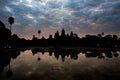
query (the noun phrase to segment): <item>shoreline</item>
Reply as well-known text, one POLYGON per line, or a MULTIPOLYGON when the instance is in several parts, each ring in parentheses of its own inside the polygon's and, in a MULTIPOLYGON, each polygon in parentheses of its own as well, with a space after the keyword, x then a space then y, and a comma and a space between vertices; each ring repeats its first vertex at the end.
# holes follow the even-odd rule
POLYGON ((6 51, 19 50, 27 50, 38 49, 42 51, 47 51, 45 52, 49 51, 53 51, 64 50, 74 50, 78 51, 85 50, 87 51, 92 50, 98 51, 107 50, 116 51, 120 51, 120 48, 104 48, 96 47, 98 48, 92 47, 78 47, 72 46, 74 47, 60 46, 39 46, 41 47, 37 46, 31 47, 32 46, 28 47, 23 47, 9 48, 4 48, 0 49, 0 51, 6 51))

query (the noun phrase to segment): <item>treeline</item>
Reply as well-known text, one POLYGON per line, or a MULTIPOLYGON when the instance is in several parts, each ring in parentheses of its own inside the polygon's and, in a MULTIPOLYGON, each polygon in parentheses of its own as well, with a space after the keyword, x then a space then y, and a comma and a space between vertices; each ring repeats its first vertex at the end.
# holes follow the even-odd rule
MULTIPOLYGON (((4 22, 3 24, 0 20, 0 48, 5 48, 20 47, 29 47, 38 46, 45 47, 43 46, 50 47, 48 46, 55 47, 64 47, 62 46, 71 47, 92 47, 107 48, 119 48, 120 46, 120 38, 116 35, 104 35, 104 33, 99 34, 95 35, 86 35, 85 37, 79 38, 77 34, 72 32, 68 33, 66 33, 64 29, 62 29, 61 34, 57 30, 56 33, 52 36, 53 35, 49 35, 49 38, 45 39, 44 35, 40 40, 38 37, 33 36, 32 40, 28 40, 19 38, 16 34, 12 35, 11 34, 11 30, 10 30, 6 28, 5 27, 4 22)), ((38 33, 40 34, 41 32, 39 29, 38 33)))

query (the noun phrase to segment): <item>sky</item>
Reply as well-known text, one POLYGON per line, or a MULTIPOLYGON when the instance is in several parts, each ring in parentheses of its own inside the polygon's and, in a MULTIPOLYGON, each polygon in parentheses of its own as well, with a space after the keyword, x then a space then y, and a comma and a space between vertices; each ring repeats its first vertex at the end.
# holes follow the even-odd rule
POLYGON ((80 38, 81 37, 87 34, 96 34, 104 32, 106 34, 115 34, 119 35, 120 31, 120 0, 0 0, 0 20, 5 23, 6 27, 9 28, 8 17, 12 16, 13 17, 15 18, 15 22, 12 26, 12 33, 17 35, 22 38, 31 39, 33 35, 39 36, 38 35, 38 30, 41 30, 41 32, 40 36, 45 36, 46 38, 51 34, 53 35, 57 30, 61 32, 62 29, 64 28, 67 33, 70 33, 72 30, 75 34, 76 32, 80 38))

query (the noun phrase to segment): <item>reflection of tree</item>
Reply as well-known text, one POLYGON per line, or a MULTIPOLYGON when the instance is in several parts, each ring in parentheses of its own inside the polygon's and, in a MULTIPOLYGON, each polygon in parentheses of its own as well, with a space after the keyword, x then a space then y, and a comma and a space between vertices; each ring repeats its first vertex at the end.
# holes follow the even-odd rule
POLYGON ((33 49, 31 50, 33 54, 33 55, 38 54, 38 56, 37 60, 40 61, 39 51, 40 52, 42 51, 38 48, 33 49))
POLYGON ((38 56, 37 60, 40 61, 40 57, 38 52, 38 56))
POLYGON ((92 50, 90 51, 88 52, 90 53, 87 53, 88 51, 85 52, 85 56, 88 57, 98 57, 100 59, 104 59, 105 57, 112 58, 112 54, 113 55, 116 57, 120 56, 119 55, 119 54, 113 51, 109 50, 92 50))
POLYGON ((37 48, 31 50, 33 54, 34 55, 38 53, 39 52, 41 52, 41 49, 37 48))
POLYGON ((114 57, 118 57, 119 55, 116 50, 115 52, 114 50, 113 55, 114 57))
POLYGON ((10 56, 9 55, 5 56, 7 55, 0 55, 0 73, 4 70, 4 66, 5 68, 10 62, 10 56))
POLYGON ((105 51, 105 53, 106 57, 111 58, 112 58, 112 54, 111 51, 105 51))
POLYGON ((11 58, 14 59, 16 59, 19 54, 20 56, 20 51, 15 51, 17 50, 13 51, 15 50, 11 51, 0 51, 1 52, 0 57, 0 74, 2 72, 7 65, 9 65, 9 69, 6 74, 6 75, 9 79, 13 74, 13 73, 10 67, 11 58))
POLYGON ((98 56, 99 59, 102 59, 103 57, 103 60, 105 56, 102 54, 104 53, 100 53, 98 56))
POLYGON ((101 54, 99 53, 101 52, 97 51, 91 50, 93 51, 86 51, 85 54, 86 57, 97 57, 97 56, 101 54))
POLYGON ((13 71, 11 69, 10 62, 9 65, 9 69, 6 73, 7 78, 11 78, 13 75, 13 71))

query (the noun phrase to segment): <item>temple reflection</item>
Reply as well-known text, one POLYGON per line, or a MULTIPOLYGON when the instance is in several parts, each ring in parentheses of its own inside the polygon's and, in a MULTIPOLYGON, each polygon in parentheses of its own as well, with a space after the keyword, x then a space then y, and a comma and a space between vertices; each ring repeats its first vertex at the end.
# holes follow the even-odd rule
POLYGON ((49 52, 49 56, 52 56, 54 53, 54 57, 55 57, 57 61, 61 56, 62 60, 61 58, 62 62, 64 62, 66 57, 70 57, 71 59, 76 60, 78 59, 78 56, 81 52, 81 54, 85 54, 85 57, 88 58, 93 57, 97 57, 99 59, 110 58, 114 57, 113 56, 117 58, 119 55, 119 51, 112 50, 114 51, 110 50, 88 50, 84 49, 80 50, 68 49, 53 49, 49 51, 44 51, 38 48, 33 49, 31 50, 33 55, 38 54, 39 56, 40 53, 44 55, 46 53, 44 52, 49 52))
MULTIPOLYGON (((75 49, 77 50, 71 49, 51 49, 47 50, 43 49, 45 50, 38 48, 33 48, 35 49, 31 49, 32 55, 34 55, 32 56, 37 55, 36 59, 37 61, 41 61, 41 57, 40 54, 42 54, 44 56, 46 53, 47 52, 49 53, 48 56, 54 56, 54 57, 56 60, 61 59, 62 62, 64 62, 67 57, 68 59, 68 57, 72 59, 73 60, 77 60, 79 57, 79 55, 84 54, 86 58, 91 58, 95 57, 99 59, 112 58, 114 57, 115 58, 119 57, 120 52, 115 50, 89 50, 83 49, 79 50, 75 49)), ((2 73, 5 67, 8 67, 8 69, 6 73, 6 77, 10 78, 11 77, 12 77, 14 73, 12 71, 11 66, 10 64, 12 59, 16 59, 21 53, 21 52, 25 53, 23 52, 27 50, 11 50, 9 51, 0 51, 0 73, 2 73)))

